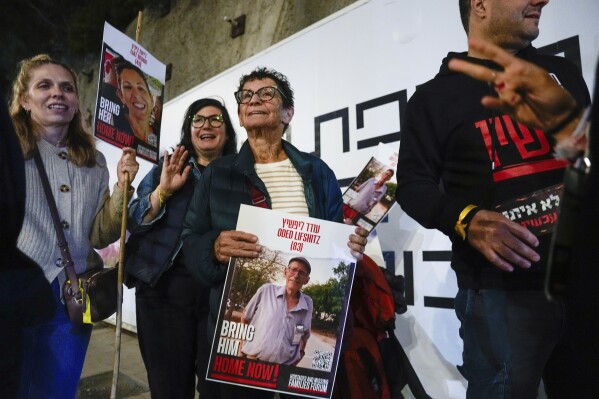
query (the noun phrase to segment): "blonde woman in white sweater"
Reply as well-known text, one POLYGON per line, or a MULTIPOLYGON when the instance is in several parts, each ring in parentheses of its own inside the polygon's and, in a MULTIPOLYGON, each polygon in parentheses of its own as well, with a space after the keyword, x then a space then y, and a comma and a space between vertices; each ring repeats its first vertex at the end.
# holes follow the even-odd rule
POLYGON ((119 238, 120 232, 121 208, 125 171, 133 179, 139 167, 132 149, 125 148, 117 168, 118 181, 111 197, 108 185, 109 175, 104 156, 96 150, 93 137, 83 129, 75 74, 68 66, 53 60, 48 55, 39 55, 21 62, 19 72, 13 84, 10 114, 25 158, 26 194, 25 216, 18 242, 18 248, 40 266, 53 289, 56 308, 53 317, 46 322, 24 328, 19 398, 74 398, 77 388, 91 332, 91 325, 78 326, 71 323, 60 297, 60 287, 66 278, 47 202, 33 158, 35 151, 39 151, 47 173, 77 274, 102 264, 102 260, 92 248, 102 248, 119 238))

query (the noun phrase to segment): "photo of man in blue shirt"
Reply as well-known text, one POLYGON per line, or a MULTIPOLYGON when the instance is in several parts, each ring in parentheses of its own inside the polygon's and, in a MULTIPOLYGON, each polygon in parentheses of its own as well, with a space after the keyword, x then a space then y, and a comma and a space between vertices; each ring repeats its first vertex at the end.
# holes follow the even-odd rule
POLYGON ((311 266, 307 259, 302 257, 295 257, 289 260, 288 266, 284 268, 285 287, 269 283, 262 285, 246 306, 242 318, 242 323, 253 325, 255 333, 253 340, 244 342, 241 352, 244 357, 280 364, 295 365, 302 359, 310 333, 313 308, 313 301, 309 296, 301 292, 302 287, 310 281, 311 266))

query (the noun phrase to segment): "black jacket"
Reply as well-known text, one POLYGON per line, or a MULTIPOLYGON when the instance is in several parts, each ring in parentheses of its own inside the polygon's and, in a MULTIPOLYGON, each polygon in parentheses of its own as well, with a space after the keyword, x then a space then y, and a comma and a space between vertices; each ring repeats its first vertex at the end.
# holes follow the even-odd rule
MULTIPOLYGON (((451 238, 453 254, 452 268, 457 272, 459 288, 538 289, 542 287, 542 274, 546 260, 550 235, 539 236, 541 261, 528 270, 517 269, 512 273, 502 272, 491 264, 477 251, 455 233, 454 227, 461 211, 471 203, 490 210, 502 202, 561 182, 566 162, 554 160, 553 153, 554 139, 545 135, 542 131, 528 128, 497 112, 484 108, 480 102, 484 95, 492 94, 492 88, 487 84, 449 70, 447 64, 451 58, 457 57, 492 66, 489 61, 468 58, 465 54, 450 53, 443 61, 440 71, 435 78, 419 87, 408 103, 402 124, 397 177, 398 183, 396 198, 404 211, 425 227, 438 229, 451 238), (496 154, 493 166, 490 153, 496 154)), ((568 89, 580 103, 586 105, 590 101, 587 87, 578 68, 564 58, 537 54, 533 46, 528 46, 517 55, 555 74, 563 86, 568 89)))
POLYGON ((580 211, 580 218, 574 241, 574 247, 572 252, 573 262, 569 275, 569 281, 567 309, 568 319, 568 338, 572 345, 565 368, 572 374, 563 377, 571 397, 593 397, 597 391, 596 377, 599 372, 599 342, 597 338, 599 334, 599 291, 596 286, 599 279, 599 269, 597 265, 599 257, 599 237, 596 232, 599 224, 599 84, 599 63, 595 75, 594 103, 591 116, 592 122, 589 134, 590 142, 590 154, 592 165, 585 192, 581 198, 580 211))

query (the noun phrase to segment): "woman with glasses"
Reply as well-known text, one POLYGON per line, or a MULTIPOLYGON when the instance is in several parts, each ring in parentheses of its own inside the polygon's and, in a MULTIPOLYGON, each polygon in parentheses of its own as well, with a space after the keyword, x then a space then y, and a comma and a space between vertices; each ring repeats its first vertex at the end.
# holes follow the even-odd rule
POLYGON ((205 379, 209 350, 206 326, 208 310, 208 288, 191 277, 184 264, 184 253, 181 249, 181 225, 193 192, 206 166, 223 155, 236 153, 236 134, 225 106, 215 99, 201 99, 192 103, 186 111, 182 128, 180 144, 170 156, 167 152, 159 163, 143 179, 129 208, 129 224, 132 234, 127 244, 127 285, 136 287, 136 309, 138 340, 148 377, 152 399, 194 398, 195 381, 198 376, 198 390, 203 398, 219 398, 205 379))
MULTIPOLYGON (((257 257, 261 248, 255 235, 235 230, 240 204, 263 204, 275 210, 333 221, 342 222, 342 199, 340 187, 332 170, 319 158, 300 151, 281 138, 294 116, 293 92, 286 77, 277 71, 260 67, 249 74, 242 76, 238 90, 235 94, 238 105, 238 114, 241 125, 246 129, 248 138, 241 148, 238 155, 219 159, 208 168, 196 188, 183 227, 183 247, 186 254, 186 264, 194 276, 203 284, 211 287, 210 299, 209 336, 213 336, 228 263, 231 257, 257 257)), ((273 397, 272 393, 225 384, 221 384, 221 398, 242 399, 273 397)), ((354 254, 360 257, 366 243, 367 230, 358 227, 355 234, 350 235, 348 245, 354 254)))

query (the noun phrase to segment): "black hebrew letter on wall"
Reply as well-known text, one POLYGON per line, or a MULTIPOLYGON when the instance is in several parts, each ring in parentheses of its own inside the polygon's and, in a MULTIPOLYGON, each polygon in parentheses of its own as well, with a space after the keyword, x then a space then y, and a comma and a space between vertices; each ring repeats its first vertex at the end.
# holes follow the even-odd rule
MULTIPOLYGON (((407 103, 407 91, 406 89, 367 101, 356 105, 356 128, 360 129, 364 127, 364 112, 367 110, 391 103, 396 102, 398 103, 398 112, 397 116, 400 122, 407 103)), ((361 140, 357 142, 357 148, 360 149, 377 146, 379 142, 386 143, 394 142, 400 140, 400 131, 385 134, 367 139, 361 140)))

